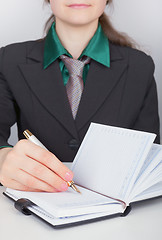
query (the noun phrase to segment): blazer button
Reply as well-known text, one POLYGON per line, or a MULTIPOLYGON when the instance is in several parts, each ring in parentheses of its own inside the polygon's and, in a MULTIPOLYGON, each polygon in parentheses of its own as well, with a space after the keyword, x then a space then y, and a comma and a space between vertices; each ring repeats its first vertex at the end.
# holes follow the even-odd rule
POLYGON ((77 150, 79 146, 79 142, 75 139, 71 139, 68 144, 68 146, 69 146, 71 150, 77 150))

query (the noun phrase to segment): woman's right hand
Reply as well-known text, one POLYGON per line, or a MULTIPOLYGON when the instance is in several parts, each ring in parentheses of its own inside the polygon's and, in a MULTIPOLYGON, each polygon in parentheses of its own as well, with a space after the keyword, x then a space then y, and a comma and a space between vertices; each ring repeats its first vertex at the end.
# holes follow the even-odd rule
POLYGON ((69 188, 67 182, 73 180, 73 175, 72 171, 65 166, 55 155, 48 151, 27 140, 21 140, 12 148, 5 148, 0 150, 0 158, 1 162, 0 175, 0 182, 6 187, 19 190, 28 191, 39 191, 52 192, 65 191, 69 188))

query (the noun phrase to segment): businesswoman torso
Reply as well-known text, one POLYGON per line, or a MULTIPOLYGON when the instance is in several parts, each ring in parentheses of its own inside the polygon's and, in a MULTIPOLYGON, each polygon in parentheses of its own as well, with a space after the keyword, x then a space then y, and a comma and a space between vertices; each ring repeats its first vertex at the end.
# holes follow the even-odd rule
MULTIPOLYGON (((0 54, 0 110, 1 114, 0 121, 0 147, 10 146, 7 141, 10 133, 10 127, 17 121, 19 139, 24 138, 22 133, 25 129, 29 129, 57 158, 64 162, 73 160, 91 122, 99 123, 151 132, 158 134, 155 142, 159 143, 159 123, 156 84, 154 78, 154 65, 152 59, 141 51, 136 50, 125 44, 118 44, 107 38, 103 31, 102 26, 98 24, 94 35, 81 53, 87 55, 92 59, 83 77, 84 83, 84 88, 76 117, 74 121, 68 100, 65 85, 66 85, 67 73, 65 68, 59 58, 60 54, 65 54, 70 55, 63 45, 64 40, 60 41, 56 32, 57 20, 51 27, 46 38, 38 41, 30 41, 11 45, 1 49, 0 54)), ((76 56, 71 53, 71 57, 79 58, 80 54, 78 56, 75 50, 76 56)), ((96 0, 94 4, 104 5, 106 1, 101 4, 96 0)), ((55 0, 56 7, 55 11, 60 4, 55 0)))

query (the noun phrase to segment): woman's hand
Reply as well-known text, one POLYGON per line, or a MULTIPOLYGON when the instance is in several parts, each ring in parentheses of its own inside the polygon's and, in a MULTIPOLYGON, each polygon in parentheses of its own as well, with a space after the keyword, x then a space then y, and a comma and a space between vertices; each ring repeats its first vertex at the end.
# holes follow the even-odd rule
POLYGON ((20 140, 15 146, 14 148, 6 148, 0 150, 0 157, 1 161, 3 160, 0 171, 0 182, 6 187, 19 190, 28 191, 43 191, 50 192, 67 191, 68 187, 67 181, 71 181, 73 177, 72 171, 67 168, 62 162, 58 160, 56 156, 50 152, 42 148, 27 140, 20 140))

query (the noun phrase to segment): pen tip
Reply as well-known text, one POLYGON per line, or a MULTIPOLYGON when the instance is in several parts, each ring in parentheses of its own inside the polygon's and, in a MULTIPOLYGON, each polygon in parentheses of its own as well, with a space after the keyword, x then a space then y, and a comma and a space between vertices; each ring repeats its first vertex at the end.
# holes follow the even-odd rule
POLYGON ((78 188, 74 185, 71 186, 73 189, 74 190, 79 193, 81 194, 81 193, 78 188))
POLYGON ((80 190, 78 189, 74 183, 74 181, 70 181, 69 183, 68 181, 68 186, 70 187, 75 191, 81 194, 80 190))

